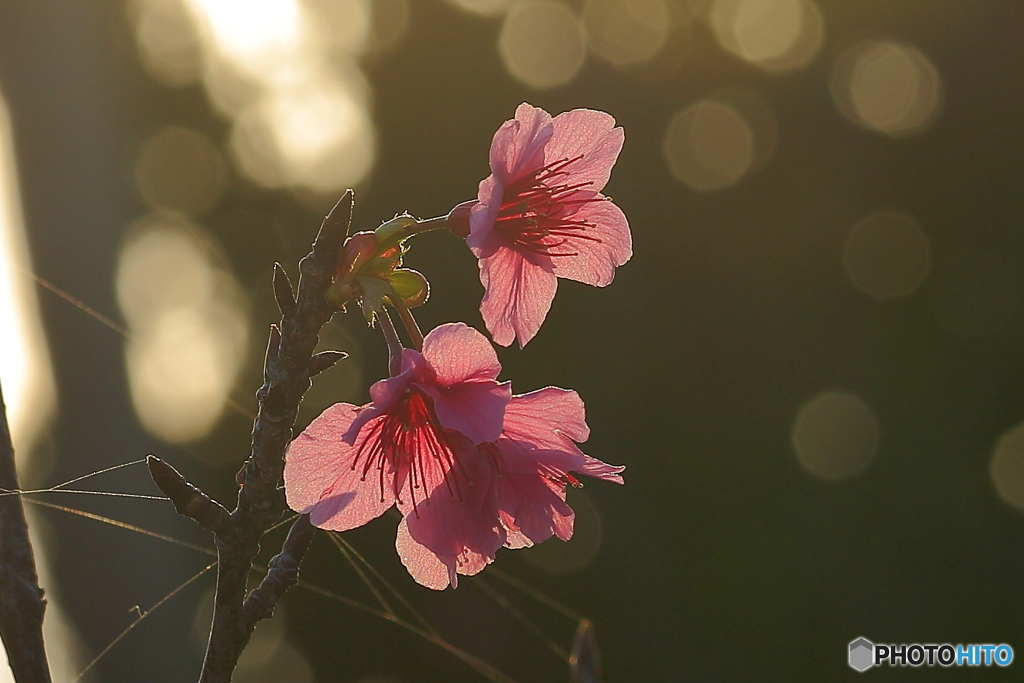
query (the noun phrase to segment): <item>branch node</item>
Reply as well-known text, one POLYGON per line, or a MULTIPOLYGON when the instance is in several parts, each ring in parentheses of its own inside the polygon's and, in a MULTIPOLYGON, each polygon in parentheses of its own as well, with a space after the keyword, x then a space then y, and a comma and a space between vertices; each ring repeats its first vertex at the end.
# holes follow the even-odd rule
POLYGON ((280 351, 282 339, 280 328, 275 324, 271 324, 264 365, 264 378, 269 380, 271 369, 271 364, 278 356, 280 351))
POLYGON ((309 377, 311 378, 332 367, 338 362, 349 356, 349 354, 341 351, 333 350, 328 350, 316 354, 311 357, 309 364, 309 377))
POLYGON ((292 314, 295 310, 296 306, 296 302, 291 283, 284 269, 278 262, 274 264, 273 285, 275 298, 282 316, 286 317, 292 314))
POLYGON ((194 520, 201 528, 219 535, 227 526, 230 516, 225 508, 202 491, 190 483, 172 466, 155 456, 149 455, 146 462, 152 478, 159 489, 170 498, 177 512, 194 520))
POLYGON ((343 242, 349 231, 352 213, 354 193, 349 188, 325 218, 313 245, 313 256, 318 265, 327 272, 334 273, 338 263, 343 242))
POLYGON ((243 605, 243 611, 250 624, 254 625, 257 621, 272 617, 277 602, 286 591, 297 583, 299 567, 317 529, 310 523, 308 515, 300 515, 291 528, 279 554, 272 558, 267 574, 258 588, 254 589, 246 598, 243 605))

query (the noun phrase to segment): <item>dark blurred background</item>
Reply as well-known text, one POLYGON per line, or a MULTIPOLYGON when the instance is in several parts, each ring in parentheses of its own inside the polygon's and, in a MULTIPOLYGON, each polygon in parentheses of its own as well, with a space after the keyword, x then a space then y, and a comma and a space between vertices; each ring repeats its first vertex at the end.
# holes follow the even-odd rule
MULTIPOLYGON (((274 260, 294 274, 323 216, 346 186, 357 188, 355 227, 368 230, 402 210, 430 218, 475 195, 493 133, 523 100, 555 113, 579 107, 607 110, 626 129, 626 144, 606 191, 626 211, 636 253, 606 291, 562 281, 548 321, 526 350, 500 350, 505 375, 520 393, 553 383, 582 393, 593 433, 586 452, 627 468, 624 488, 596 481, 569 495, 578 512, 576 539, 498 555, 496 567, 594 621, 608 681, 840 680, 856 675, 846 664, 847 643, 860 636, 882 643, 1007 643, 1024 652, 1024 325, 1020 309, 1024 227, 1024 7, 1016 0, 134 0, 0 0, 0 88, 9 119, 4 135, 7 229, 25 237, 32 262, 10 269, 31 307, 6 323, 11 337, 41 321, 47 346, 31 363, 6 346, 6 367, 35 368, 22 393, 9 392, 28 487, 48 485, 157 453, 227 504, 235 498, 233 475, 246 455, 267 325, 276 318, 269 282, 274 260), (128 330, 130 340, 49 290, 25 288, 27 268, 128 330)), ((50 641, 58 682, 69 680, 143 612, 213 560, 199 552, 64 511, 32 507, 52 607, 50 641)), ((280 619, 261 625, 235 680, 366 683, 487 680, 440 647, 383 619, 298 588, 285 598, 280 619)), ((567 681, 567 667, 549 645, 569 648, 576 622, 484 572, 482 579, 548 635, 539 638, 472 581, 439 595, 413 584, 393 552, 395 518, 387 516, 344 537, 447 639, 521 682, 567 681)), ((208 571, 145 618, 91 669, 91 681, 189 681, 198 675, 214 577, 208 571)), ((417 315, 424 328, 459 319, 481 328, 475 258, 447 232, 417 238, 407 262, 430 278, 433 296, 417 315)), ((379 335, 353 313, 336 317, 321 339, 353 355, 317 381, 303 408, 302 425, 335 401, 365 402, 369 384, 387 373, 379 335)), ((50 494, 38 497, 209 547, 211 542, 162 502, 50 494)), ((303 579, 370 606, 375 599, 326 537, 319 537, 303 568, 303 579)), ((140 464, 80 483, 98 490, 155 494, 140 464)), ((994 674, 988 669, 929 670, 932 675, 963 681, 994 674)), ((887 668, 867 675, 891 681, 905 672, 887 668)))

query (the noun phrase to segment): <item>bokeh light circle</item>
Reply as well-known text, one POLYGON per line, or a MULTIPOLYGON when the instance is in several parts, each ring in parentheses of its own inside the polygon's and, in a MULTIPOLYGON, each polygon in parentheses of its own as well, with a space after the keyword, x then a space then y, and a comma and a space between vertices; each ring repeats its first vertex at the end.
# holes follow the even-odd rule
POLYGON ((955 335, 967 338, 978 338, 996 333, 1013 317, 1019 303, 1016 279, 1013 274, 999 258, 986 252, 970 250, 956 253, 938 263, 929 288, 930 301, 937 321, 942 328, 955 335))
POLYGON ((914 292, 928 274, 931 262, 930 243, 927 236, 911 217, 901 212, 882 211, 873 214, 858 222, 850 231, 842 255, 844 267, 853 285, 861 291, 877 299, 887 299, 906 296, 914 292))
POLYGON ((1002 435, 996 445, 990 463, 990 475, 999 497, 1005 502, 1021 511, 1024 511, 1024 424, 1019 424, 1002 435))
POLYGON ((118 300, 131 334, 127 344, 126 361, 132 401, 140 421, 147 430, 169 442, 189 441, 205 436, 218 421, 248 348, 248 319, 246 297, 229 272, 219 266, 212 246, 199 227, 171 213, 155 213, 134 225, 120 255, 116 279, 118 300))
POLYGON ((815 476, 826 481, 836 481, 852 477, 862 472, 874 457, 877 450, 879 433, 877 420, 871 410, 859 397, 852 393, 830 390, 822 393, 807 402, 799 409, 792 435, 792 442, 801 466, 815 476))
POLYGON ((178 126, 169 126, 161 129, 149 137, 142 145, 136 162, 134 175, 137 186, 143 198, 151 207, 172 209, 192 214, 198 214, 211 207, 220 197, 225 187, 226 171, 223 159, 218 149, 200 132, 178 126))
POLYGON ((587 0, 582 16, 590 44, 595 53, 615 65, 626 66, 651 60, 664 46, 669 35, 671 24, 670 11, 664 0, 587 0))
POLYGON ((470 13, 486 16, 492 16, 501 14, 507 11, 513 3, 513 0, 445 0, 451 5, 470 13))
POLYGON ((301 186, 315 192, 326 193, 361 182, 372 166, 376 155, 375 131, 366 109, 346 83, 338 81, 302 82, 295 88, 271 91, 239 115, 231 135, 231 150, 239 166, 248 177, 267 187, 301 186))
POLYGON ((371 33, 373 8, 370 0, 303 0, 302 5, 308 13, 315 39, 331 49, 347 54, 356 54, 364 50, 371 33))
POLYGON ((200 39, 193 17, 181 0, 136 0, 128 6, 135 29, 136 39, 143 65, 152 76, 171 86, 182 86, 198 81, 202 71, 202 55, 200 39))
POLYGON ((515 4, 504 19, 499 38, 499 52, 509 73, 518 80, 534 88, 543 89, 563 85, 571 80, 583 65, 586 53, 585 34, 580 22, 568 6, 552 0, 523 0, 515 4))
POLYGON ((716 96, 699 101, 678 112, 671 120, 663 142, 663 152, 676 179, 697 191, 711 191, 731 187, 748 173, 764 165, 771 156, 777 143, 777 120, 773 111, 761 98, 750 93, 738 91, 720 93, 716 96))
POLYGON ((871 41, 854 46, 839 59, 831 80, 831 90, 837 107, 846 118, 868 129, 895 137, 921 132, 929 128, 940 111, 943 91, 941 77, 932 62, 916 47, 888 41, 871 41))
POLYGON ((774 73, 793 70, 808 65, 819 52, 823 42, 823 23, 821 13, 811 0, 715 0, 707 16, 717 41, 723 48, 748 62, 774 73))

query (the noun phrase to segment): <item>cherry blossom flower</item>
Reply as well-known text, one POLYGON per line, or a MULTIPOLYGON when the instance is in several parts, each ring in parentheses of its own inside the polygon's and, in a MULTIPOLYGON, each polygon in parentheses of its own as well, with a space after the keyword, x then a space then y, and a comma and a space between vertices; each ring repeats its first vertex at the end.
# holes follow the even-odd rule
MULTIPOLYGON (((343 402, 328 408, 293 441, 287 453, 284 474, 288 506, 301 513, 308 513, 314 526, 339 532, 363 525, 396 505, 405 517, 399 539, 407 532, 451 573, 450 582, 455 585, 456 570, 467 575, 480 570, 505 541, 505 533, 498 520, 495 464, 478 456, 477 445, 500 438, 504 411, 512 393, 509 384, 496 382, 501 368, 493 348, 483 335, 462 323, 438 326, 424 338, 423 351, 403 350, 401 372, 370 387, 372 402, 360 408, 343 402)), ((414 578, 424 583, 416 562, 405 562, 414 578)))
POLYGON ((547 314, 557 287, 557 278, 567 278, 595 286, 606 286, 613 280, 615 268, 627 262, 633 253, 627 218, 602 192, 623 144, 624 133, 608 113, 580 108, 551 117, 547 112, 524 103, 517 108, 514 119, 505 122, 494 135, 490 150, 491 175, 480 183, 477 201, 464 203, 451 211, 448 223, 453 232, 462 236, 479 260, 480 278, 486 291, 479 310, 495 342, 508 347, 517 337, 521 348, 535 336, 547 314))
MULTIPOLYGON (((504 546, 514 549, 531 546, 555 535, 564 541, 573 535, 574 513, 566 502, 566 485, 582 486, 572 472, 622 484, 622 467, 612 466, 582 453, 576 445, 589 437, 583 402, 575 391, 549 387, 528 394, 512 397, 506 408, 502 432, 499 439, 479 445, 477 467, 491 467, 498 475, 494 482, 498 518, 504 535, 504 546)), ((467 553, 453 572, 451 564, 418 540, 414 525, 418 521, 407 516, 398 529, 397 547, 402 560, 420 583, 439 590, 455 582, 457 574, 475 574, 494 559, 494 553, 467 553)))

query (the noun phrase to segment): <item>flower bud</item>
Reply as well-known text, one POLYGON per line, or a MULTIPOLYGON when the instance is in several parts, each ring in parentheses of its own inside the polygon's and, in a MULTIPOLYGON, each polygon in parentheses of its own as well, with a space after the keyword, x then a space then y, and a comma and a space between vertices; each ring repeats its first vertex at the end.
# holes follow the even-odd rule
POLYGON ((400 268, 390 274, 389 279, 392 288, 397 296, 401 298, 405 306, 409 308, 414 308, 423 304, 429 296, 429 283, 421 273, 412 269, 400 268))
POLYGON ((349 237, 345 243, 343 253, 340 259, 333 279, 335 283, 340 283, 353 274, 368 261, 377 255, 379 244, 379 238, 372 232, 359 232, 349 237))
POLYGON ((449 230, 455 235, 464 239, 470 235, 470 216, 473 207, 478 204, 478 200, 469 200, 454 207, 447 216, 446 223, 449 230))

